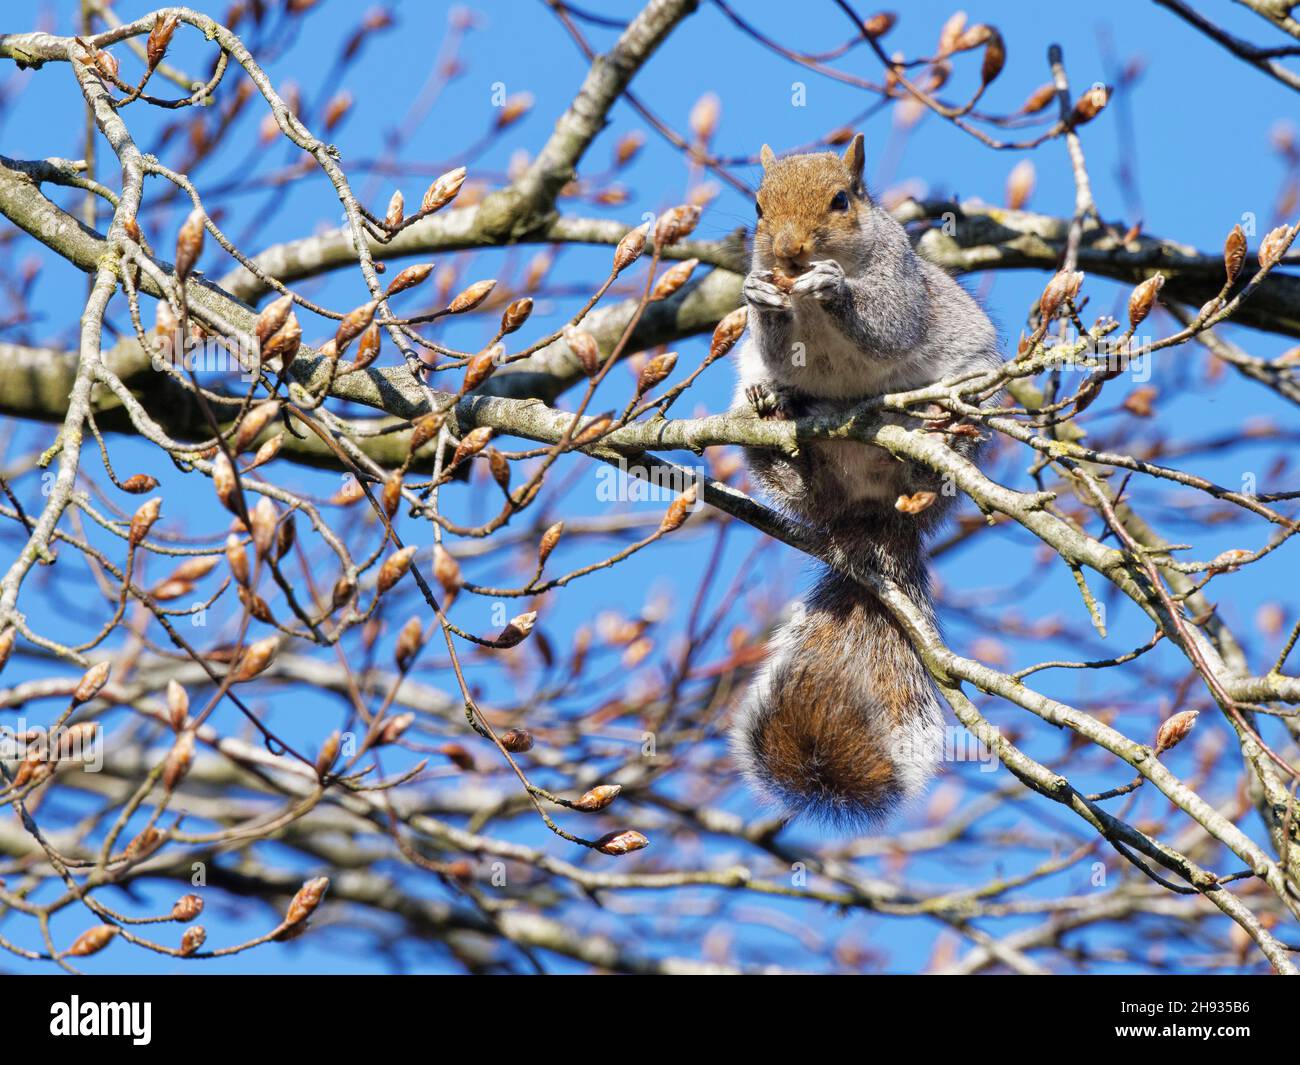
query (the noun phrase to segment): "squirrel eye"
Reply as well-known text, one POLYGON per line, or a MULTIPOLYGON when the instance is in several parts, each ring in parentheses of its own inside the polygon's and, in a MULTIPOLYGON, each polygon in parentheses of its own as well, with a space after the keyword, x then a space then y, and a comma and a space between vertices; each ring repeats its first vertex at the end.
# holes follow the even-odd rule
POLYGON ((839 190, 832 199, 830 206, 831 211, 847 211, 849 204, 848 195, 845 190, 839 190))

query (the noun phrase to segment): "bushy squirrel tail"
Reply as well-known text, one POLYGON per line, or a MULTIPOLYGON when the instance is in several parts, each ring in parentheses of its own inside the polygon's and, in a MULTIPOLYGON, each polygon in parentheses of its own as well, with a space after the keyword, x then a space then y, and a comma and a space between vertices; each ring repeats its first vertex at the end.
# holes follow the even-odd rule
MULTIPOLYGON (((859 582, 827 567, 820 576, 806 603, 775 633, 769 657, 744 698, 731 731, 732 751, 746 776, 760 793, 792 814, 806 814, 845 827, 863 827, 879 822, 902 802, 920 792, 931 777, 942 753, 943 718, 936 689, 912 644, 889 610, 859 582)), ((855 565, 862 563, 891 579, 931 621, 933 613, 923 550, 922 525, 916 518, 881 508, 827 533, 855 565)))

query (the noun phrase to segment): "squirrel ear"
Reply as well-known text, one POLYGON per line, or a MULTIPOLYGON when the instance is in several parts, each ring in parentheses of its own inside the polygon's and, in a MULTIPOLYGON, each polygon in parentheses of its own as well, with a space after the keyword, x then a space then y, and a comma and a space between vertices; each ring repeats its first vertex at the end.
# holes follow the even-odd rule
POLYGON ((849 171, 855 186, 861 188, 863 181, 864 159, 864 139, 863 134, 859 132, 853 138, 843 155, 843 162, 849 171))
POLYGON ((776 160, 775 154, 768 144, 762 144, 760 152, 760 160, 764 170, 768 169, 776 160))

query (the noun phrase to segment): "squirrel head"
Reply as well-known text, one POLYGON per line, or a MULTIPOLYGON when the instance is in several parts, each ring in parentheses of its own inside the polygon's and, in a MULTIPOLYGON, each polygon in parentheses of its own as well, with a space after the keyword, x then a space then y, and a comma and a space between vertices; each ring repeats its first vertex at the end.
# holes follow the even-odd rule
POLYGON ((756 265, 792 276, 802 273, 812 261, 831 258, 849 267, 863 256, 863 229, 872 209, 863 178, 864 153, 863 135, 855 135, 842 157, 832 152, 814 153, 777 158, 768 144, 763 145, 760 155, 764 173, 757 195, 754 245, 756 265))

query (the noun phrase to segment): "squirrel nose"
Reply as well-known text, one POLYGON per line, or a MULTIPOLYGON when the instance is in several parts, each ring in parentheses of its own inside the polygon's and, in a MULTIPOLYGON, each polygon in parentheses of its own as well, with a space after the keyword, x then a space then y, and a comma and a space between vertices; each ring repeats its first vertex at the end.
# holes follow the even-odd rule
POLYGON ((785 232, 776 235, 773 245, 773 252, 778 258, 792 262, 801 259, 809 250, 809 242, 807 238, 793 233, 785 232))

